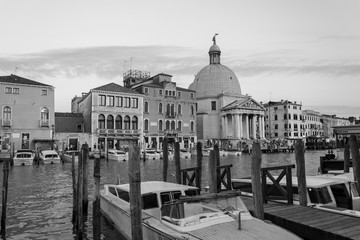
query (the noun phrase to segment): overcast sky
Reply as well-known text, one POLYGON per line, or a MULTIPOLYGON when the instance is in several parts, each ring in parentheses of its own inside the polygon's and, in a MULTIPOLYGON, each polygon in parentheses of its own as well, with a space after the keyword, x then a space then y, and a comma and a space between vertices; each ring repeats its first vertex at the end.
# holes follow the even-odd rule
POLYGON ((123 85, 123 73, 131 68, 150 72, 152 76, 162 72, 172 75, 178 86, 187 88, 194 79, 194 75, 209 63, 208 51, 212 43, 212 37, 218 32, 217 43, 222 52, 221 63, 232 69, 238 77, 243 94, 249 94, 258 102, 277 101, 284 99, 303 103, 303 109, 316 110, 326 114, 336 114, 341 117, 360 116, 360 1, 356 0, 240 0, 215 1, 211 0, 134 0, 130 1, 114 0, 95 1, 91 0, 0 0, 1 11, 0 18, 0 76, 13 74, 55 86, 55 112, 70 112, 72 98, 93 88, 112 82, 123 85))

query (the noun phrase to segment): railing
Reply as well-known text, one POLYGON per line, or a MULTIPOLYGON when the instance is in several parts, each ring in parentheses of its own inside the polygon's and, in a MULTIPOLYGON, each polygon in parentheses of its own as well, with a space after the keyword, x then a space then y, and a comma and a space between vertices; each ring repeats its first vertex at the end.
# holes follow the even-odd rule
POLYGON ((2 119, 2 126, 5 127, 11 127, 12 125, 12 120, 10 119, 2 119))
POLYGON ((104 135, 138 135, 140 134, 140 130, 136 129, 102 129, 98 128, 96 131, 97 134, 104 135))
POLYGON ((38 122, 40 123, 40 127, 49 127, 50 126, 49 121, 48 119, 42 119, 38 122))

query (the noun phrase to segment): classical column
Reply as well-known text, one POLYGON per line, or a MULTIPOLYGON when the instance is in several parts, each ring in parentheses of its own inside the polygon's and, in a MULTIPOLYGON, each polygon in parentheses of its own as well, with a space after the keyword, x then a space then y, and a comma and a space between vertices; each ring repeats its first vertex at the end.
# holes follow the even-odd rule
POLYGON ((256 138, 256 116, 257 115, 253 114, 252 121, 252 135, 255 140, 256 138))
MULTIPOLYGON (((225 116, 221 116, 221 135, 223 139, 225 136, 225 116)), ((206 127, 205 125, 204 127, 206 127)))
POLYGON ((262 124, 262 138, 265 139, 265 116, 263 115, 261 116, 262 124))
POLYGON ((242 137, 244 137, 243 130, 243 125, 242 114, 239 114, 239 135, 240 139, 242 137))
POLYGON ((234 137, 238 139, 240 138, 239 125, 239 114, 235 114, 234 117, 235 117, 234 132, 235 132, 234 137))
POLYGON ((224 138, 227 138, 228 134, 228 122, 227 115, 224 115, 224 138))
POLYGON ((246 122, 245 126, 246 130, 246 138, 247 138, 251 137, 249 135, 249 114, 246 114, 246 122))

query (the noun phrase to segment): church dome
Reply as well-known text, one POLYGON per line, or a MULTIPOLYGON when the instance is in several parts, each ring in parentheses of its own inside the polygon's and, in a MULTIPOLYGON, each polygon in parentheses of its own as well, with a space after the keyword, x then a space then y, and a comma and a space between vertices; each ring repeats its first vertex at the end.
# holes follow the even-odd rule
POLYGON ((196 91, 196 98, 211 97, 215 97, 220 94, 241 95, 241 91, 240 84, 234 72, 229 68, 225 66, 220 63, 220 56, 221 52, 219 47, 216 44, 215 39, 213 39, 214 43, 209 49, 210 65, 206 66, 199 71, 195 77, 194 81, 190 84, 189 89, 196 91))

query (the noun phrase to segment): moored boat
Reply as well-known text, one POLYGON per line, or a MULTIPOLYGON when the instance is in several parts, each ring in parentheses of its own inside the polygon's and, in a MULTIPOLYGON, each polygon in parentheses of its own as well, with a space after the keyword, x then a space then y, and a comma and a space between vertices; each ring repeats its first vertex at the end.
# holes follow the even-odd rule
MULTIPOLYGON (((300 239, 299 237, 275 225, 253 218, 242 201, 237 192, 227 192, 216 194, 206 194, 197 196, 199 190, 195 187, 178 184, 156 181, 141 182, 142 216, 143 240, 158 239, 230 239, 300 239), (241 230, 238 230, 239 224, 239 215, 241 223, 241 230)), ((105 184, 100 197, 101 212, 126 238, 131 239, 131 219, 129 197, 129 184, 113 185, 109 184, 105 184)))
POLYGON ((122 161, 127 161, 129 160, 128 153, 128 152, 120 150, 116 150, 112 149, 110 150, 108 150, 108 158, 109 160, 122 161))
POLYGON ((53 164, 60 163, 60 158, 57 152, 53 150, 42 150, 40 154, 40 161, 44 164, 53 164))
POLYGON ((18 150, 15 154, 14 158, 13 159, 14 166, 18 166, 33 165, 35 157, 35 152, 32 150, 18 150))

